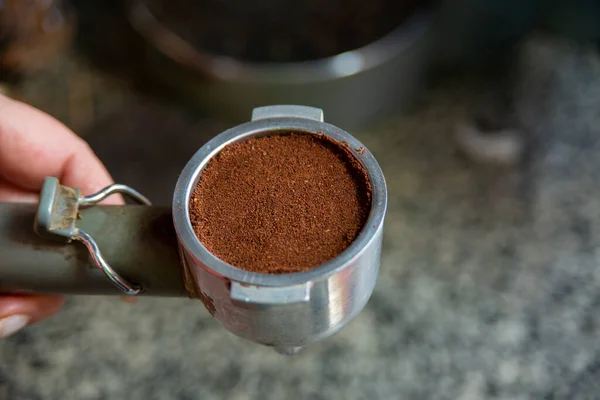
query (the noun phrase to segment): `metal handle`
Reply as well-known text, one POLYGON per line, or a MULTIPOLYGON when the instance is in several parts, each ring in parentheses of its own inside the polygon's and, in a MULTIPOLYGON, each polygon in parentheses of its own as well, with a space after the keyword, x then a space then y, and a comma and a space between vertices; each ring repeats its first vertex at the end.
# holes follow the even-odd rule
POLYGON ((82 196, 78 189, 62 186, 56 178, 47 177, 42 187, 37 213, 34 204, 0 203, 0 293, 24 293, 33 292, 75 294, 125 294, 130 295, 145 294, 161 296, 189 296, 179 258, 178 243, 174 229, 170 209, 151 206, 150 201, 137 191, 125 185, 115 184, 89 196, 82 196), (126 194, 144 206, 95 206, 112 194, 126 194), (84 248, 70 244, 74 240, 81 242, 89 254, 80 252, 84 248), (90 258, 95 267, 90 269, 90 258), (34 230, 30 228, 34 220, 34 230))
MULTIPOLYGON (((128 282, 117 273, 106 261, 102 255, 98 246, 92 237, 81 229, 77 229, 77 232, 73 238, 83 243, 88 250, 95 264, 115 286, 128 295, 136 295, 141 291, 141 287, 137 284, 128 282)), ((144 196, 134 189, 122 184, 114 184, 94 194, 80 198, 78 202, 80 206, 90 206, 95 205, 111 195, 116 194, 125 194, 132 198, 141 204, 150 206, 151 202, 144 196)), ((49 183, 53 185, 58 183, 58 179, 49 183)), ((46 178, 50 179, 54 180, 56 178, 46 178)))
POLYGON ((127 295, 137 295, 142 289, 140 285, 128 281, 119 275, 104 258, 97 244, 91 235, 80 229, 76 224, 80 208, 93 206, 113 194, 121 193, 127 195, 139 203, 150 207, 151 202, 137 191, 125 185, 114 184, 94 194, 87 196, 81 196, 79 189, 70 188, 60 185, 58 179, 53 177, 46 177, 41 192, 39 206, 34 229, 42 236, 51 239, 69 242, 73 240, 81 241, 88 250, 95 264, 114 285, 127 295))
MULTIPOLYGON (((138 283, 144 290, 138 294, 144 296, 189 297, 180 265, 177 237, 173 226, 171 209, 166 207, 130 205, 122 206, 109 206, 100 205, 79 210, 78 228, 93 237, 102 254, 116 273, 128 281, 138 283)), ((36 204, 0 203, 0 293, 42 293, 104 295, 122 295, 122 291, 114 285, 94 263, 85 247, 64 241, 50 240, 35 233, 31 226, 36 216, 37 208, 36 204)))

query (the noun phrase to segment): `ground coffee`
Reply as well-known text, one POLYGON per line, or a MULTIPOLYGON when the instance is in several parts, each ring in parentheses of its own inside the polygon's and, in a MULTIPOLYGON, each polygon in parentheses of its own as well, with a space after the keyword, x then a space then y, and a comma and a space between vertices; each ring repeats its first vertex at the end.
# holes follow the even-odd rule
POLYGON ((371 206, 371 186, 366 172, 348 146, 340 144, 325 136, 300 133, 291 133, 250 139, 228 146, 208 163, 190 200, 190 216, 193 227, 202 244, 218 258, 239 268, 262 273, 290 273, 311 269, 335 257, 350 245, 364 226, 371 206))

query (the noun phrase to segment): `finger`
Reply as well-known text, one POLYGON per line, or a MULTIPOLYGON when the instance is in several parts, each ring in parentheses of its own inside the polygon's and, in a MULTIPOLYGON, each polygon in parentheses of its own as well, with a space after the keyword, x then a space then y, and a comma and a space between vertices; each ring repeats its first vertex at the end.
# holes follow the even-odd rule
POLYGON ((35 193, 25 190, 10 183, 2 180, 0 180, 0 202, 7 202, 30 203, 37 203, 39 200, 39 195, 35 193))
MULTIPOLYGON (((58 177, 62 184, 81 189, 83 194, 91 194, 111 184, 112 180, 108 172, 86 142, 77 136, 62 124, 48 115, 27 105, 0 95, 0 170, 4 178, 17 186, 32 190, 39 190, 45 177, 50 176, 58 177)), ((118 203, 120 199, 116 197, 110 202, 118 203)))
POLYGON ((64 297, 52 295, 2 295, 0 298, 0 338, 8 336, 14 333, 25 326, 38 322, 54 315, 60 310, 64 303, 64 297))

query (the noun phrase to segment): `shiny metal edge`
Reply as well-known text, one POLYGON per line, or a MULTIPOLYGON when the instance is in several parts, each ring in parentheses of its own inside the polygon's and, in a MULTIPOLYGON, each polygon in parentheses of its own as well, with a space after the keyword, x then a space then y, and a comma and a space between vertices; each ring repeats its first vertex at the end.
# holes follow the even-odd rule
POLYGON ((241 61, 233 58, 199 51, 178 35, 162 24, 158 20, 142 0, 133 0, 128 13, 129 22, 138 33, 163 54, 182 65, 225 81, 254 82, 272 83, 276 82, 289 83, 302 83, 334 80, 354 75, 378 66, 402 53, 430 28, 433 17, 433 12, 430 6, 418 10, 402 24, 383 37, 362 47, 324 58, 300 62, 276 63, 265 63, 241 61))
POLYGON ((322 109, 314 107, 291 105, 276 105, 272 106, 257 107, 253 109, 251 120, 254 121, 261 119, 285 117, 294 117, 311 119, 320 122, 324 122, 324 114, 322 109))
POLYGON ((287 286, 301 284, 317 279, 324 279, 351 264, 368 246, 382 228, 387 207, 387 190, 383 173, 375 158, 362 143, 347 132, 330 124, 302 118, 273 118, 253 121, 242 124, 225 131, 208 142, 197 151, 185 167, 179 177, 175 188, 173 200, 173 222, 181 244, 199 263, 204 265, 215 273, 234 281, 252 285, 267 286, 287 286), (229 144, 253 137, 263 136, 286 131, 324 134, 339 142, 346 142, 350 148, 356 150, 354 154, 366 169, 372 188, 372 203, 370 213, 364 228, 352 244, 335 258, 309 271, 288 274, 272 275, 246 271, 235 267, 217 258, 205 248, 194 233, 189 216, 189 200, 198 181, 202 170, 209 160, 229 144))

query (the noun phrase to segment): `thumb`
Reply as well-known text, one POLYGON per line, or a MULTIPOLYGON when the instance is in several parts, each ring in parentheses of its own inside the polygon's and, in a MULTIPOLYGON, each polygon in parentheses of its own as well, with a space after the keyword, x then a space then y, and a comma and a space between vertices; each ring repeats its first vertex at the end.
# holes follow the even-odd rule
POLYGON ((63 305, 65 301, 62 296, 48 295, 14 295, 0 295, 0 339, 9 336, 28 325, 52 316, 58 312, 63 305))

